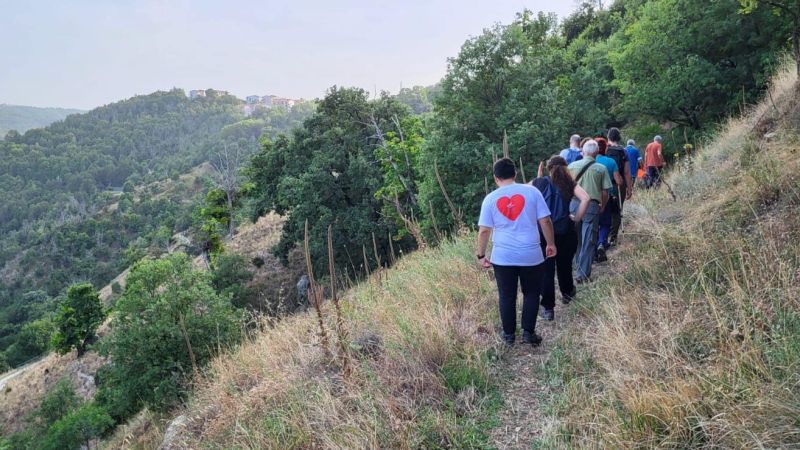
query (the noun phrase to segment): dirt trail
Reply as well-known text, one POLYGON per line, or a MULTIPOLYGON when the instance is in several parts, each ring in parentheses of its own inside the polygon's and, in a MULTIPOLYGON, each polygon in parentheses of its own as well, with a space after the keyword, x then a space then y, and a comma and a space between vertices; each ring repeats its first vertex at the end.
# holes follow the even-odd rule
MULTIPOLYGON (((499 415, 500 423, 491 433, 491 441, 494 447, 501 450, 520 449, 531 449, 535 440, 543 435, 545 430, 556 425, 551 418, 546 417, 542 410, 542 399, 546 397, 548 386, 540 379, 542 368, 555 344, 561 336, 581 327, 584 319, 568 310, 577 307, 581 300, 581 293, 586 287, 578 286, 578 294, 575 301, 567 306, 562 304, 558 292, 555 310, 555 321, 547 322, 538 317, 536 327, 543 340, 542 344, 535 348, 518 340, 514 347, 503 354, 500 366, 501 375, 504 380, 502 387, 502 395, 505 405, 499 415)), ((593 265, 592 279, 596 280, 609 276, 615 261, 630 242, 623 242, 620 248, 609 250, 607 262, 593 265)), ((636 204, 627 204, 626 211, 632 219, 647 212, 636 204)), ((632 221, 626 220, 626 226, 633 225, 632 221)))

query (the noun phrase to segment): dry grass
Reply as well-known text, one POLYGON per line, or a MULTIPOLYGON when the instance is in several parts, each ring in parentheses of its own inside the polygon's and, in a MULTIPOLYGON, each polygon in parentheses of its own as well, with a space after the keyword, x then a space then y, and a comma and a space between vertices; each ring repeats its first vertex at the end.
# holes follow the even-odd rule
MULTIPOLYGON (((390 271, 345 293, 341 303, 345 324, 354 341, 343 343, 356 355, 350 375, 342 373, 335 362, 326 359, 320 345, 314 318, 309 312, 284 319, 240 347, 236 352, 214 361, 191 404, 182 412, 190 418, 175 448, 359 448, 480 447, 486 444, 486 431, 497 401, 489 376, 489 353, 495 348, 493 284, 475 267, 470 238, 406 257, 390 271)), ((335 329, 331 305, 324 305, 328 329, 335 329)))
POLYGON ((99 367, 105 363, 105 359, 94 352, 88 352, 78 360, 74 351, 66 355, 62 356, 51 354, 30 366, 22 373, 8 382, 0 393, 0 434, 9 434, 23 429, 26 425, 26 421, 29 414, 39 407, 43 398, 59 380, 65 378, 69 379, 78 395, 85 399, 91 398, 94 394, 96 389, 93 376, 99 367))
POLYGON ((730 121, 694 161, 685 164, 669 178, 678 195, 678 203, 672 203, 664 190, 645 193, 637 201, 650 211, 625 234, 636 243, 628 246, 620 273, 590 289, 583 311, 592 324, 552 356, 545 369, 560 390, 551 400, 552 414, 560 424, 539 444, 550 447, 627 448, 796 448, 800 446, 800 246, 800 216, 800 190, 797 127, 800 116, 796 108, 800 97, 792 69, 776 79, 768 100, 754 108, 747 117, 730 121))

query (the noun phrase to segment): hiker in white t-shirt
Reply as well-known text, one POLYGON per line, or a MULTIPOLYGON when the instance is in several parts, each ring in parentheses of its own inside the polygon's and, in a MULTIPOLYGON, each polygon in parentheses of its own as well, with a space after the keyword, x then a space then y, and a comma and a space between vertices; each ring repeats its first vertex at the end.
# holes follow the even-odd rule
POLYGON ((503 157, 494 164, 494 179, 498 188, 487 195, 482 204, 479 222, 478 251, 477 257, 485 269, 493 266, 499 294, 499 308, 503 331, 502 336, 507 344, 513 345, 516 333, 516 308, 518 284, 522 287, 523 296, 522 319, 523 341, 537 346, 542 340, 535 332, 544 259, 556 256, 553 227, 550 217, 550 212, 539 190, 530 185, 515 183, 516 171, 514 161, 503 157), (547 244, 543 256, 537 224, 540 225, 547 244), (485 254, 490 234, 492 237, 492 250, 490 259, 485 254))

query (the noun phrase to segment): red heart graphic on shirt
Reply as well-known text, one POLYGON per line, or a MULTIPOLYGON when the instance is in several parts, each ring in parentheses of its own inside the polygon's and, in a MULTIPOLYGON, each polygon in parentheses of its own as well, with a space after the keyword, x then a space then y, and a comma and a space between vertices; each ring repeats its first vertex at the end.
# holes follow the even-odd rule
POLYGON ((512 221, 515 221, 521 213, 525 204, 525 197, 519 194, 516 194, 511 197, 502 197, 497 200, 496 205, 500 213, 512 221))

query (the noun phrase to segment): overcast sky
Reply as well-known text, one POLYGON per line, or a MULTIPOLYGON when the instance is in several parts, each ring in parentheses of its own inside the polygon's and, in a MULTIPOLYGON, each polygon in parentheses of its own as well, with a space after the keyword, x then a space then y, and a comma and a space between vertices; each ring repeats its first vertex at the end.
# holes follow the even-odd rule
POLYGON ((0 0, 0 103, 40 106, 55 106, 88 109, 139 94, 178 87, 186 89, 211 88, 227 90, 238 96, 272 94, 294 98, 315 98, 323 96, 327 88, 335 84, 396 92, 401 86, 432 85, 446 73, 446 59, 456 55, 463 41, 497 22, 508 23, 524 8, 554 12, 563 17, 575 8, 576 0, 256 0, 199 1, 193 0, 0 0))

